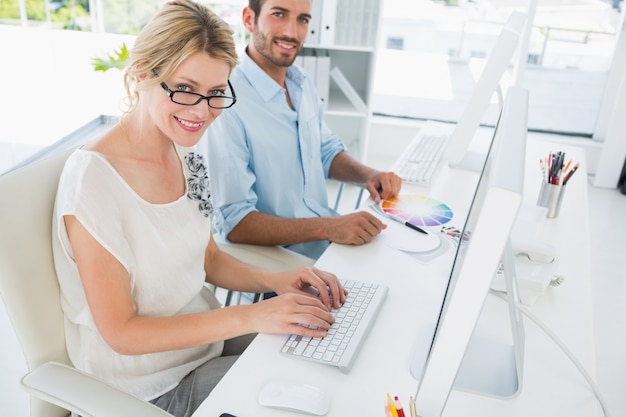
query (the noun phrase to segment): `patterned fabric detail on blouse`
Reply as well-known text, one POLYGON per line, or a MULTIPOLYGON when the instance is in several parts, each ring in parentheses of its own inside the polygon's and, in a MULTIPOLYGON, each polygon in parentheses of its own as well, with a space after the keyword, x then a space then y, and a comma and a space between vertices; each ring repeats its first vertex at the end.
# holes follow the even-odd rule
POLYGON ((187 179, 188 187, 188 198, 194 201, 199 201, 199 210, 206 218, 212 213, 213 207, 210 199, 211 195, 210 188, 210 184, 207 170, 207 166, 202 155, 192 152, 184 156, 184 158, 190 173, 187 179))

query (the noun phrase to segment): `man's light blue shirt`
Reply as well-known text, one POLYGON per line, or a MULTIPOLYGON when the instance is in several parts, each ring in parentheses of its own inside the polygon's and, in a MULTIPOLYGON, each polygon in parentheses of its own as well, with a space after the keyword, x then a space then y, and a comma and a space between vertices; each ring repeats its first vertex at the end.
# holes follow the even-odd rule
MULTIPOLYGON (((329 130, 323 121, 323 105, 317 94, 315 86, 299 67, 292 65, 287 72, 286 83, 293 109, 287 103, 285 90, 271 78, 245 53, 241 56, 241 63, 232 71, 231 82, 237 96, 236 104, 222 113, 209 127, 203 140, 208 141, 207 149, 214 210, 213 218, 216 230, 225 238, 246 215, 255 210, 285 218, 303 218, 338 215, 329 207, 325 182, 334 156, 346 149, 342 141, 329 130)), ((313 259, 318 258, 328 245, 328 240, 285 246, 313 259)))

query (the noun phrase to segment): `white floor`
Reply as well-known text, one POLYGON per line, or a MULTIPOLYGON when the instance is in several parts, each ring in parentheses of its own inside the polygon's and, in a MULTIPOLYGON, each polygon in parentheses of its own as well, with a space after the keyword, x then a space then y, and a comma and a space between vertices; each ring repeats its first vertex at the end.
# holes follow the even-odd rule
MULTIPOLYGON (((597 359, 597 381, 607 403, 612 416, 626 416, 626 346, 626 304, 624 300, 626 288, 626 244, 623 239, 626 234, 626 196, 614 189, 600 189, 589 185, 590 242, 592 267, 595 334, 597 359)), ((28 397, 18 387, 19 378, 26 372, 26 367, 19 347, 4 309, 0 306, 0 351, 2 358, 0 362, 0 416, 9 416, 13 417, 28 416, 28 397)), ((385 151, 370 156, 372 163, 388 163, 385 152, 395 152, 389 146, 385 146, 385 151)))

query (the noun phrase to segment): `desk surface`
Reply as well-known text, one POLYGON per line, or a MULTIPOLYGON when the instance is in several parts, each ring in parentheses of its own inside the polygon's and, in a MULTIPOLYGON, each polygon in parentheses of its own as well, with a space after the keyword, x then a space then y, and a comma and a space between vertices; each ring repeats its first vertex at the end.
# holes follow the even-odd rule
MULTIPOLYGON (((357 247, 333 244, 317 262, 318 266, 346 278, 383 283, 389 287, 387 299, 350 373, 344 375, 334 368, 283 356, 278 353, 286 336, 259 335, 196 412, 193 417, 214 417, 226 412, 242 417, 279 417, 299 414, 258 406, 257 395, 266 382, 275 379, 291 379, 319 386, 331 395, 331 408, 326 416, 382 416, 386 393, 399 396, 406 404, 410 395, 415 395, 418 383, 409 373, 410 358, 421 325, 427 324, 437 314, 453 256, 452 247, 436 259, 425 261, 390 247, 375 239, 371 244, 357 247)), ((556 246, 560 261, 556 272, 566 277, 560 287, 550 287, 531 308, 532 312, 558 336, 593 376, 595 372, 588 237, 587 187, 583 151, 559 145, 559 149, 581 162, 581 170, 568 185, 559 217, 555 219, 542 218, 537 230, 538 235, 556 246)), ((550 416, 561 415, 586 417, 598 415, 599 407, 591 389, 575 367, 551 340, 529 320, 524 320, 526 333, 524 379, 522 389, 516 397, 505 400, 453 390, 443 416, 550 416)), ((421 193, 446 202, 455 212, 459 228, 474 191, 477 174, 451 169, 446 166, 441 170, 435 184, 426 190, 415 187, 407 191, 421 193)), ((535 203, 541 179, 538 158, 556 149, 554 144, 529 141, 528 146, 524 201, 530 205, 535 203)), ((495 309, 507 307, 491 295, 487 300, 495 309)))

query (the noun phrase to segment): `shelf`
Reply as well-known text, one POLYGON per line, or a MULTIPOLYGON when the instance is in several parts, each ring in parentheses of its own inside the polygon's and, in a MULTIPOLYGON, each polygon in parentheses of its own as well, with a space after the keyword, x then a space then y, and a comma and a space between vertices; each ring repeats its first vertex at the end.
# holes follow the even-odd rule
POLYGON ((376 48, 364 46, 337 45, 329 45, 313 44, 309 44, 305 43, 304 48, 319 50, 339 51, 343 51, 365 53, 374 53, 376 48))
MULTIPOLYGON (((330 89, 330 97, 329 104, 325 114, 340 115, 351 117, 360 117, 364 118, 369 115, 369 111, 364 112, 357 109, 339 89, 330 89)), ((358 92, 361 97, 363 97, 363 92, 358 92)))
POLYGON ((312 16, 308 37, 300 53, 302 66, 308 76, 312 78, 318 87, 318 93, 326 104, 325 121, 333 133, 340 137, 356 158, 363 160, 367 150, 371 113, 371 98, 373 87, 377 35, 382 0, 312 0, 312 16))

